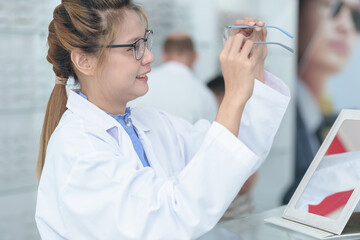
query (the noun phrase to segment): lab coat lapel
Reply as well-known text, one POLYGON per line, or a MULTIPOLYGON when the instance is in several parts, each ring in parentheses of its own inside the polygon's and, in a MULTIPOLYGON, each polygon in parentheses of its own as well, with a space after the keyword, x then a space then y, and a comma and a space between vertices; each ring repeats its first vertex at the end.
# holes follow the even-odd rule
POLYGON ((89 101, 82 97, 77 93, 80 90, 71 90, 70 89, 68 98, 67 105, 66 105, 68 109, 87 121, 105 130, 107 130, 119 125, 116 120, 111 117, 98 107, 89 101))
POLYGON ((153 148, 152 147, 151 142, 147 135, 151 130, 150 129, 135 118, 132 118, 133 124, 142 144, 147 157, 151 167, 153 168, 157 176, 160 177, 167 179, 169 177, 165 172, 163 168, 157 160, 153 152, 153 148))
POLYGON ((82 118, 91 123, 97 126, 105 132, 107 133, 106 135, 102 134, 101 137, 108 139, 107 142, 115 144, 120 148, 126 148, 126 149, 119 152, 125 153, 127 159, 137 159, 137 168, 141 168, 142 164, 134 148, 131 140, 128 134, 123 128, 117 121, 95 105, 89 101, 78 95, 77 90, 71 90, 68 97, 67 108, 78 115, 82 118), (132 149, 131 152, 127 149, 132 149))

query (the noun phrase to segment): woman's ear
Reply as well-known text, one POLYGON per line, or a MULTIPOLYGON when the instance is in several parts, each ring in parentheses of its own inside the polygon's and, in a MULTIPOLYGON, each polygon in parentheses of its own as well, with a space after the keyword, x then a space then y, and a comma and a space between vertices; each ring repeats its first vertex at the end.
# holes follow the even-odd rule
POLYGON ((85 75, 89 76, 93 76, 95 73, 95 72, 97 61, 96 57, 90 54, 85 53, 79 49, 76 49, 71 52, 71 60, 75 68, 80 72, 85 75))

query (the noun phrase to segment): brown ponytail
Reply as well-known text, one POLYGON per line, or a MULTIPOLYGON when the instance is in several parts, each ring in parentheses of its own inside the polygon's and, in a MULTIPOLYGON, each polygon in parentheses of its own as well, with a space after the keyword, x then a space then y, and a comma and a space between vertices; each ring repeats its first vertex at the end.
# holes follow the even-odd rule
POLYGON ((66 90, 64 85, 56 84, 51 94, 48 102, 43 124, 42 131, 40 139, 40 147, 39 151, 37 164, 36 169, 38 178, 40 178, 44 163, 45 162, 46 148, 51 135, 55 129, 59 122, 61 117, 66 109, 66 105, 67 99, 66 90))
MULTIPOLYGON (((131 2, 131 0, 62 0, 62 4, 58 5, 55 9, 53 15, 54 19, 50 22, 49 27, 48 43, 49 47, 47 59, 53 66, 53 70, 56 76, 63 78, 73 77, 76 83, 78 82, 71 60, 70 54, 75 48, 79 48, 84 52, 90 54, 96 54, 100 60, 105 48, 101 49, 97 48, 90 48, 87 46, 100 45, 106 45, 111 42, 115 32, 115 27, 121 21, 122 9, 135 10, 139 15, 147 26, 147 20, 145 15, 141 8, 131 2)), ((38 178, 40 179, 45 160, 47 145, 52 134, 66 109, 67 96, 66 91, 66 86, 61 84, 55 84, 54 88, 50 96, 47 106, 41 135, 38 159, 36 169, 38 178)))

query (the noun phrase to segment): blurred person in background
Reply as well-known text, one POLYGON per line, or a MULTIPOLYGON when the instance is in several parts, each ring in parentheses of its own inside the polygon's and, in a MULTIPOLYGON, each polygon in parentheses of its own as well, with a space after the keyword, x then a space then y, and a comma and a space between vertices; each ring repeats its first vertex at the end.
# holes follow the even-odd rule
POLYGON ((168 35, 164 43, 162 56, 163 64, 153 69, 149 76, 149 90, 146 95, 135 100, 129 103, 130 106, 135 106, 150 107, 167 112, 182 118, 192 123, 202 119, 213 121, 215 118, 218 106, 215 98, 211 91, 194 75, 193 71, 194 65, 198 57, 194 44, 191 38, 188 34, 181 32, 174 32, 168 35))
POLYGON ((360 0, 300 0, 299 9, 298 73, 297 90, 296 111, 295 174, 293 182, 285 194, 283 200, 284 204, 288 203, 309 166, 312 161, 329 129, 335 120, 337 113, 334 114, 332 103, 326 92, 326 86, 327 82, 331 76, 340 72, 346 65, 359 36, 360 26, 360 0))

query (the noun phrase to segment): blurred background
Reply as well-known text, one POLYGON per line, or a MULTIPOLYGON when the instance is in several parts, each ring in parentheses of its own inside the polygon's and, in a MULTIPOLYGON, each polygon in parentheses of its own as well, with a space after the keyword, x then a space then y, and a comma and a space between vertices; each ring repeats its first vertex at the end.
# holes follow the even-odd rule
MULTIPOLYGON (((34 219, 37 185, 35 170, 40 132, 47 102, 54 84, 54 74, 50 64, 46 61, 47 47, 47 27, 52 17, 52 11, 61 2, 57 0, 22 0, 10 1, 0 0, 0 73, 2 77, 0 81, 0 225, 0 239, 21 239, 32 240, 39 239, 34 219)), ((268 40, 280 42, 295 49, 295 55, 278 46, 269 45, 265 68, 279 77, 289 86, 293 99, 285 116, 269 156, 259 171, 258 178, 251 194, 255 213, 283 205, 282 198, 294 179, 295 154, 296 110, 298 53, 297 49, 298 39, 298 20, 299 4, 298 0, 184 0, 180 1, 170 0, 138 0, 146 11, 150 24, 150 28, 154 30, 154 40, 153 53, 155 57, 154 67, 161 63, 162 44, 167 33, 177 30, 187 32, 194 40, 199 56, 195 69, 195 75, 204 83, 221 71, 218 56, 223 46, 222 37, 223 26, 234 24, 235 20, 249 16, 263 20, 268 24, 278 26, 295 35, 295 39, 290 39, 277 30, 268 29, 268 40)), ((333 101, 331 114, 336 114, 343 108, 358 108, 360 103, 357 91, 360 83, 358 80, 359 46, 357 42, 346 67, 332 76, 326 87, 326 93, 333 101)), ((315 0, 324 2, 328 0, 315 0)))

